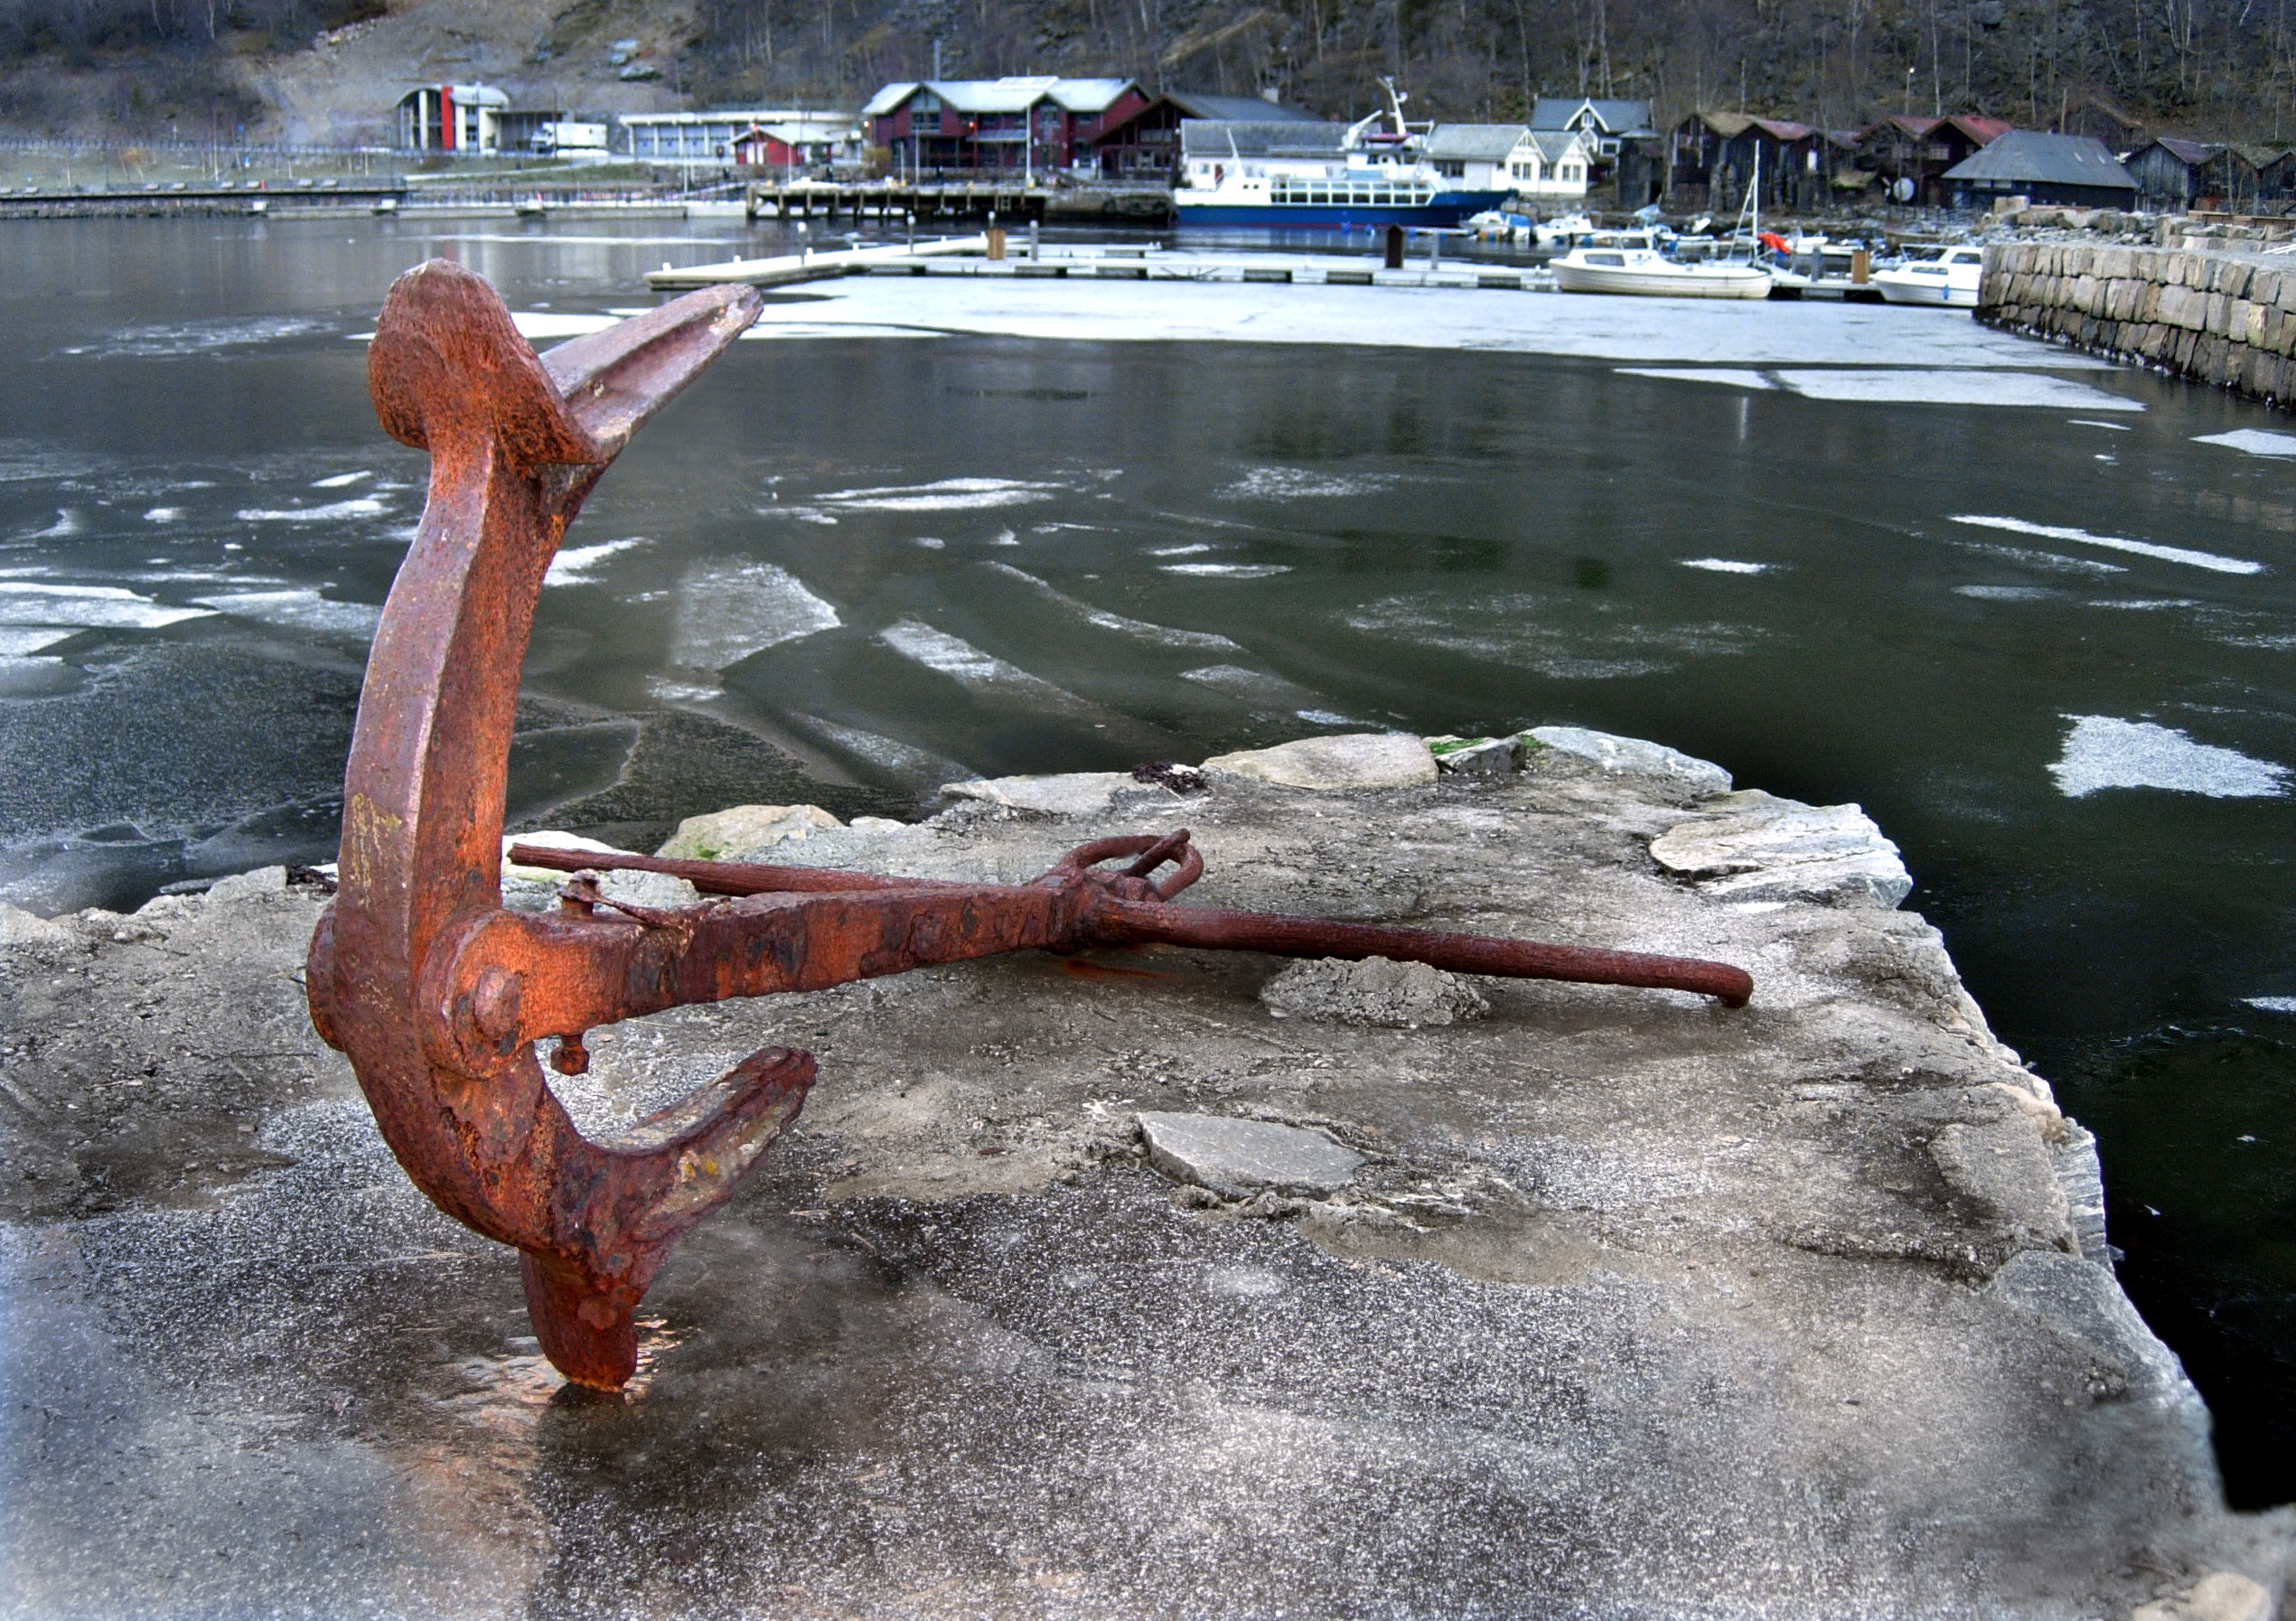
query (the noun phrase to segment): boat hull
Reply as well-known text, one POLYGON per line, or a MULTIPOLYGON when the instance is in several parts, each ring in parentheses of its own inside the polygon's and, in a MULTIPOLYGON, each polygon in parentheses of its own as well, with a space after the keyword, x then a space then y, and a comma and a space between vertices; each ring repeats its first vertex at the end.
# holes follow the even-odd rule
POLYGON ((1878 288, 1885 301, 1892 304, 1954 308, 1975 308, 1980 290, 1975 286, 1957 287, 1946 283, 1926 279, 1917 282, 1892 277, 1885 274, 1873 277, 1871 285, 1878 288))
POLYGON ((1184 190, 1174 196, 1176 225, 1280 230, 1328 230, 1380 229, 1390 225, 1456 230, 1470 216, 1489 210, 1510 194, 1497 192, 1439 192, 1425 205, 1409 206, 1363 204, 1292 204, 1194 201, 1184 190))
POLYGON ((1598 266, 1570 266, 1559 263, 1552 267, 1557 286, 1560 291, 1668 297, 1737 299, 1757 299, 1769 297, 1773 284, 1767 271, 1754 268, 1705 272, 1673 272, 1598 266))

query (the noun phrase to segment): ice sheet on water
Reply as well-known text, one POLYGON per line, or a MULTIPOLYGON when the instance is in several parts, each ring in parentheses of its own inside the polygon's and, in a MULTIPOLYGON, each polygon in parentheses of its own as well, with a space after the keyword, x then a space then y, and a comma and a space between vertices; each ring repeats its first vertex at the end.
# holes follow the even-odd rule
POLYGON ((830 338, 853 339, 935 339, 949 335, 934 330, 889 324, 852 323, 847 324, 792 320, 774 321, 762 320, 740 335, 744 341, 806 340, 830 338))
POLYGON ((212 610, 202 607, 172 607, 121 587, 42 585, 19 581, 0 581, 0 624, 17 626, 72 626, 83 628, 138 629, 157 628, 211 614, 212 610))
POLYGON ((374 635, 381 611, 378 605, 335 601, 323 597, 318 590, 308 588, 219 594, 192 600, 224 614, 284 628, 342 634, 369 640, 374 635))
POLYGON ((2153 611, 2193 608, 2199 605, 2194 599, 2167 598, 2149 598, 2145 599, 2092 599, 2085 604, 2093 608, 2124 611, 2153 611))
POLYGON ((1768 563, 1714 558, 1679 559, 1682 566, 1704 571, 1748 576, 1757 575, 1767 571, 1775 566, 1768 563))
POLYGON ((1321 695, 1279 676, 1235 665, 1223 664, 1183 671, 1182 679, 1223 693, 1261 712, 1289 715, 1322 725, 1359 724, 1322 706, 1321 695))
POLYGON ((520 311, 512 313, 512 322, 519 333, 531 342, 554 339, 568 339, 597 333, 618 323, 616 317, 606 314, 564 314, 552 312, 520 311))
POLYGON ((389 501, 380 496, 369 495, 310 507, 241 510, 233 514, 238 520, 248 522, 323 522, 388 515, 391 510, 389 501))
POLYGON ((79 535, 84 531, 84 520, 80 512, 72 509, 60 509, 57 512, 56 521, 45 529, 32 532, 24 538, 34 539, 64 539, 79 535))
POLYGON ((1291 572, 1290 565, 1250 565, 1207 563, 1161 564, 1160 572, 1182 576, 1243 579, 1257 579, 1291 572))
POLYGON ((2077 406, 2083 408, 2141 413, 2145 406, 2070 379, 2044 374, 1992 370, 1828 369, 1782 370, 1774 373, 1780 383, 1799 395, 1818 400, 2055 408, 2077 406))
POLYGON ((2228 447, 2254 455, 2274 457, 2296 456, 2296 435, 2259 429, 2240 429, 2218 434, 2195 436, 2196 443, 2228 447))
POLYGON ((63 348, 62 354, 99 358, 163 358, 195 355, 333 332, 332 323, 307 317, 272 316, 268 317, 221 317, 175 323, 127 328, 95 342, 63 348))
POLYGON ((1012 566, 991 560, 980 565, 1026 586, 1048 600, 1098 627, 1157 645, 1212 651, 1242 651, 1238 644, 1221 634, 1181 629, 1133 619, 1096 608, 1057 589, 1045 580, 1012 566))
POLYGON ((2057 591, 2044 587, 2020 586, 1966 585, 1953 587, 1956 595, 1981 600, 2010 602, 2025 602, 2048 600, 2059 595, 2057 591))
POLYGON ((823 740, 905 783, 931 787, 945 782, 972 780, 982 774, 971 767, 888 736, 815 716, 801 714, 792 717, 823 740))
POLYGON ((1342 622, 1353 629, 1568 679, 1617 679, 1667 672, 1693 658, 1745 653, 1763 636, 1758 627, 1721 623, 1656 623, 1628 619, 1626 605, 1582 594, 1523 593, 1465 598, 1430 593, 1382 598, 1342 615, 1342 622))
POLYGON ((879 640, 897 653, 952 679, 983 697, 1025 702, 1073 715, 1092 710, 1093 706, 1064 689, 922 621, 905 617, 879 632, 879 640))
POLYGON ((1051 501, 1068 487, 1059 483, 986 477, 953 477, 917 485, 860 488, 825 492, 815 499, 821 504, 841 510, 904 511, 986 509, 1051 501))
POLYGON ((678 588, 670 661, 688 670, 723 670, 765 649, 836 628, 842 623, 834 606, 811 591, 788 570, 770 563, 727 561, 700 564, 688 570, 678 588))
POLYGON ((23 627, 0 625, 0 656, 17 657, 37 653, 47 648, 57 645, 80 632, 78 628, 23 627))
POLYGON ((163 524, 180 521, 186 514, 186 509, 172 506, 161 506, 149 509, 143 515, 145 521, 163 524))
POLYGON ((2184 732, 2155 724, 2101 716, 2067 716, 2075 724, 2065 742, 2060 760, 2048 767, 2063 794, 2078 799, 2111 788, 2157 788, 2220 798, 2282 797, 2285 794, 2290 768, 2249 756, 2234 749, 2199 743, 2184 732))
POLYGON ((1973 552, 2002 558, 2050 572, 2104 576, 2125 574, 2129 571, 2124 566, 2092 559, 1989 543, 1954 541, 1953 546, 1973 552))
POLYGON ((2165 546, 2118 537, 2098 535, 2076 527, 2044 525, 2002 515, 1949 514, 1948 521, 2089 545, 2228 574, 2253 575, 2264 571, 2262 563, 2186 548, 2165 546))
POLYGON ((316 489, 330 489, 343 488, 374 477, 372 470, 358 470, 319 479, 312 482, 310 487, 316 489))
POLYGON ((2296 1013, 2296 997, 2287 996, 2262 996, 2242 998, 2246 1005, 2263 1010, 2280 1013, 2296 1013))
POLYGON ((2068 425, 2088 426, 2119 432, 2133 431, 2129 425, 2096 419, 2069 418, 2068 425))
POLYGON ((1724 385, 1756 390, 1771 390, 1778 387, 1767 374, 1757 370, 1731 368, 1661 368, 1624 367, 1616 369, 1622 375, 1724 385))
POLYGON ((1340 474, 1303 468, 1269 465, 1251 468, 1237 479, 1214 492, 1218 498, 1235 500, 1281 500, 1359 496, 1391 488, 1397 481, 1396 475, 1373 473, 1340 474))
POLYGON ((613 556, 650 544, 646 538, 633 537, 562 549, 557 553, 545 576, 543 583, 546 586, 592 583, 596 567, 613 556))

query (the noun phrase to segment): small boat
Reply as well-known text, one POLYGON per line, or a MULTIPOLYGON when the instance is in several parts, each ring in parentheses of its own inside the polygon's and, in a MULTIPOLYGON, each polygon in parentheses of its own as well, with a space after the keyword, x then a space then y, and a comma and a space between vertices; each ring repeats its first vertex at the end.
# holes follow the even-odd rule
POLYGON ((1595 221, 1584 212, 1575 212, 1536 223, 1532 228, 1532 238, 1536 246, 1542 248, 1570 248, 1580 239, 1597 230, 1595 221))
POLYGON ((1894 304, 1925 305, 1955 308, 1973 308, 1977 304, 1982 271, 1982 249, 1973 246, 1959 246, 1930 250, 1912 249, 1899 265, 1877 271, 1870 279, 1886 301, 1894 304))
POLYGON ((1664 255, 1648 232, 1595 232, 1551 264, 1560 291, 1678 297, 1757 299, 1769 296, 1774 282, 1767 269, 1743 260, 1687 263, 1664 255))

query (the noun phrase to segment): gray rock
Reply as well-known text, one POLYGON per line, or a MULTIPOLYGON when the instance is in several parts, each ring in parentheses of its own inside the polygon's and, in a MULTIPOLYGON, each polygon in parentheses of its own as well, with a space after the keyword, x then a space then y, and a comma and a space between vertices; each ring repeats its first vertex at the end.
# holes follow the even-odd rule
POLYGON ((1107 814, 1118 792, 1136 786, 1129 775, 1115 773, 1073 773, 1030 776, 1025 775, 945 783, 940 791, 944 797, 975 800, 1026 813, 1057 818, 1083 818, 1107 814))
POLYGON ((806 839, 817 832, 844 826, 835 815, 815 805, 743 805, 685 819, 656 853, 665 857, 732 861, 784 842, 806 839))
POLYGON ((79 937, 70 928, 5 902, 0 902, 0 949, 61 949, 75 944, 79 937))
POLYGON ((1436 754, 1439 769, 1445 773, 1465 775, 1505 775, 1520 768, 1521 745, 1515 737, 1476 739, 1436 754))
POLYGON ((2158 1339, 2121 1289, 2110 1270, 2078 1257, 2049 1251, 2026 1251, 2007 1260, 1986 1286, 1984 1293, 2005 1307, 2036 1318, 2051 1330, 2128 1373, 2132 1393, 2187 1410, 2205 1423, 2205 1409, 2173 1351, 2158 1339))
POLYGON ((1576 726, 1549 726, 1537 727, 1521 735, 1550 748, 1597 764, 1607 773, 1676 778, 1697 795, 1727 793, 1733 783, 1729 773, 1720 766, 1646 740, 1623 737, 1576 726))
POLYGON ((1324 791, 1386 789, 1431 783, 1438 775, 1435 757, 1423 740, 1411 735, 1365 733, 1312 737, 1259 750, 1236 752, 1204 761, 1206 773, 1226 772, 1290 787, 1324 791))
POLYGON ((1242 1199, 1262 1192, 1320 1195, 1333 1192, 1346 1185, 1364 1158, 1318 1131, 1231 1117, 1143 1111, 1136 1116, 1147 1140, 1149 1164, 1173 1180, 1206 1188, 1230 1200, 1242 1199))
POLYGON ((1704 894, 1740 901, 1870 899, 1893 908, 1907 895, 1913 884, 1897 848, 1855 804, 1815 808, 1755 790, 1715 800, 1710 814, 1677 824, 1652 842, 1651 854, 1668 871, 1693 878, 1704 894))
POLYGON ((1399 962, 1376 956, 1357 961, 1333 958, 1297 961, 1269 980, 1259 994, 1272 1015, 1392 1028, 1448 1024, 1488 1016, 1490 1005, 1471 984, 1446 971, 1418 962, 1399 962))

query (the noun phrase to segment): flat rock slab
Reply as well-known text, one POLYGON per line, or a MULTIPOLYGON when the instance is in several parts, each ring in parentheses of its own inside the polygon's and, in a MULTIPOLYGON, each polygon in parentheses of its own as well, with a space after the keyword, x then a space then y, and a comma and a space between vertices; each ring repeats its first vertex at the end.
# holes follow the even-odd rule
POLYGON ((1708 893, 1741 901, 1781 901, 1855 895, 1894 907, 1909 894, 1913 883, 1898 848, 1856 804, 1813 807, 1754 791, 1718 796, 1701 807, 1708 815, 1678 824, 1653 841, 1650 854, 1666 869, 1691 876, 1708 893))
POLYGON ((1351 734, 1307 738, 1270 747, 1215 756, 1203 763, 1204 770, 1224 772, 1291 788, 1326 791, 1364 791, 1422 785, 1435 781, 1438 771, 1435 757, 1422 738, 1402 734, 1351 734))
POLYGON ((611 1134, 774 1044, 818 1056, 805 1110, 727 1205, 685 1239, 643 1302, 642 1374, 620 1403, 568 1393, 538 1353, 511 1255, 431 1208, 392 1160, 344 1063, 310 1031, 298 974, 323 897, 274 868, 122 916, 0 917, 0 1616, 33 1618, 404 1615, 431 1617, 1318 1617, 1823 1621, 1852 1616, 2197 1621, 2268 1609, 2289 1569, 2291 1517, 2225 1511, 2198 1398, 2112 1274, 2092 1142, 1989 1033, 1932 927, 1867 892, 1746 906, 1654 861, 1651 846, 1716 802, 1666 750, 1528 750, 1521 771, 1350 792, 1207 773, 1208 793, 1115 780, 1073 814, 1023 792, 962 801, 926 823, 818 829, 775 861, 1022 882, 1083 839, 1194 829, 1208 870, 1182 901, 1727 960, 1757 981, 1742 1011, 1677 993, 1475 979, 1487 1017, 1399 1027, 1273 1015, 1282 959, 1162 948, 1005 956, 793 996, 679 1010, 591 1032, 589 1072, 549 1083, 585 1132, 611 1134), (1310 1195, 1176 1185, 1150 1158, 1139 1116, 1202 1117, 1363 1156, 1343 1186, 1310 1195))
POLYGON ((1619 736, 1576 726, 1545 726, 1522 734, 1544 746, 1596 764, 1607 773, 1675 780, 1694 796, 1727 793, 1732 786, 1731 775, 1720 766, 1647 740, 1619 736))
POLYGON ((1347 1185, 1365 1158, 1322 1132, 1269 1122, 1221 1116, 1143 1111, 1136 1117, 1143 1132, 1148 1164, 1176 1181, 1200 1185, 1229 1200, 1242 1200, 1263 1191, 1311 1195, 1330 1194, 1347 1185))

